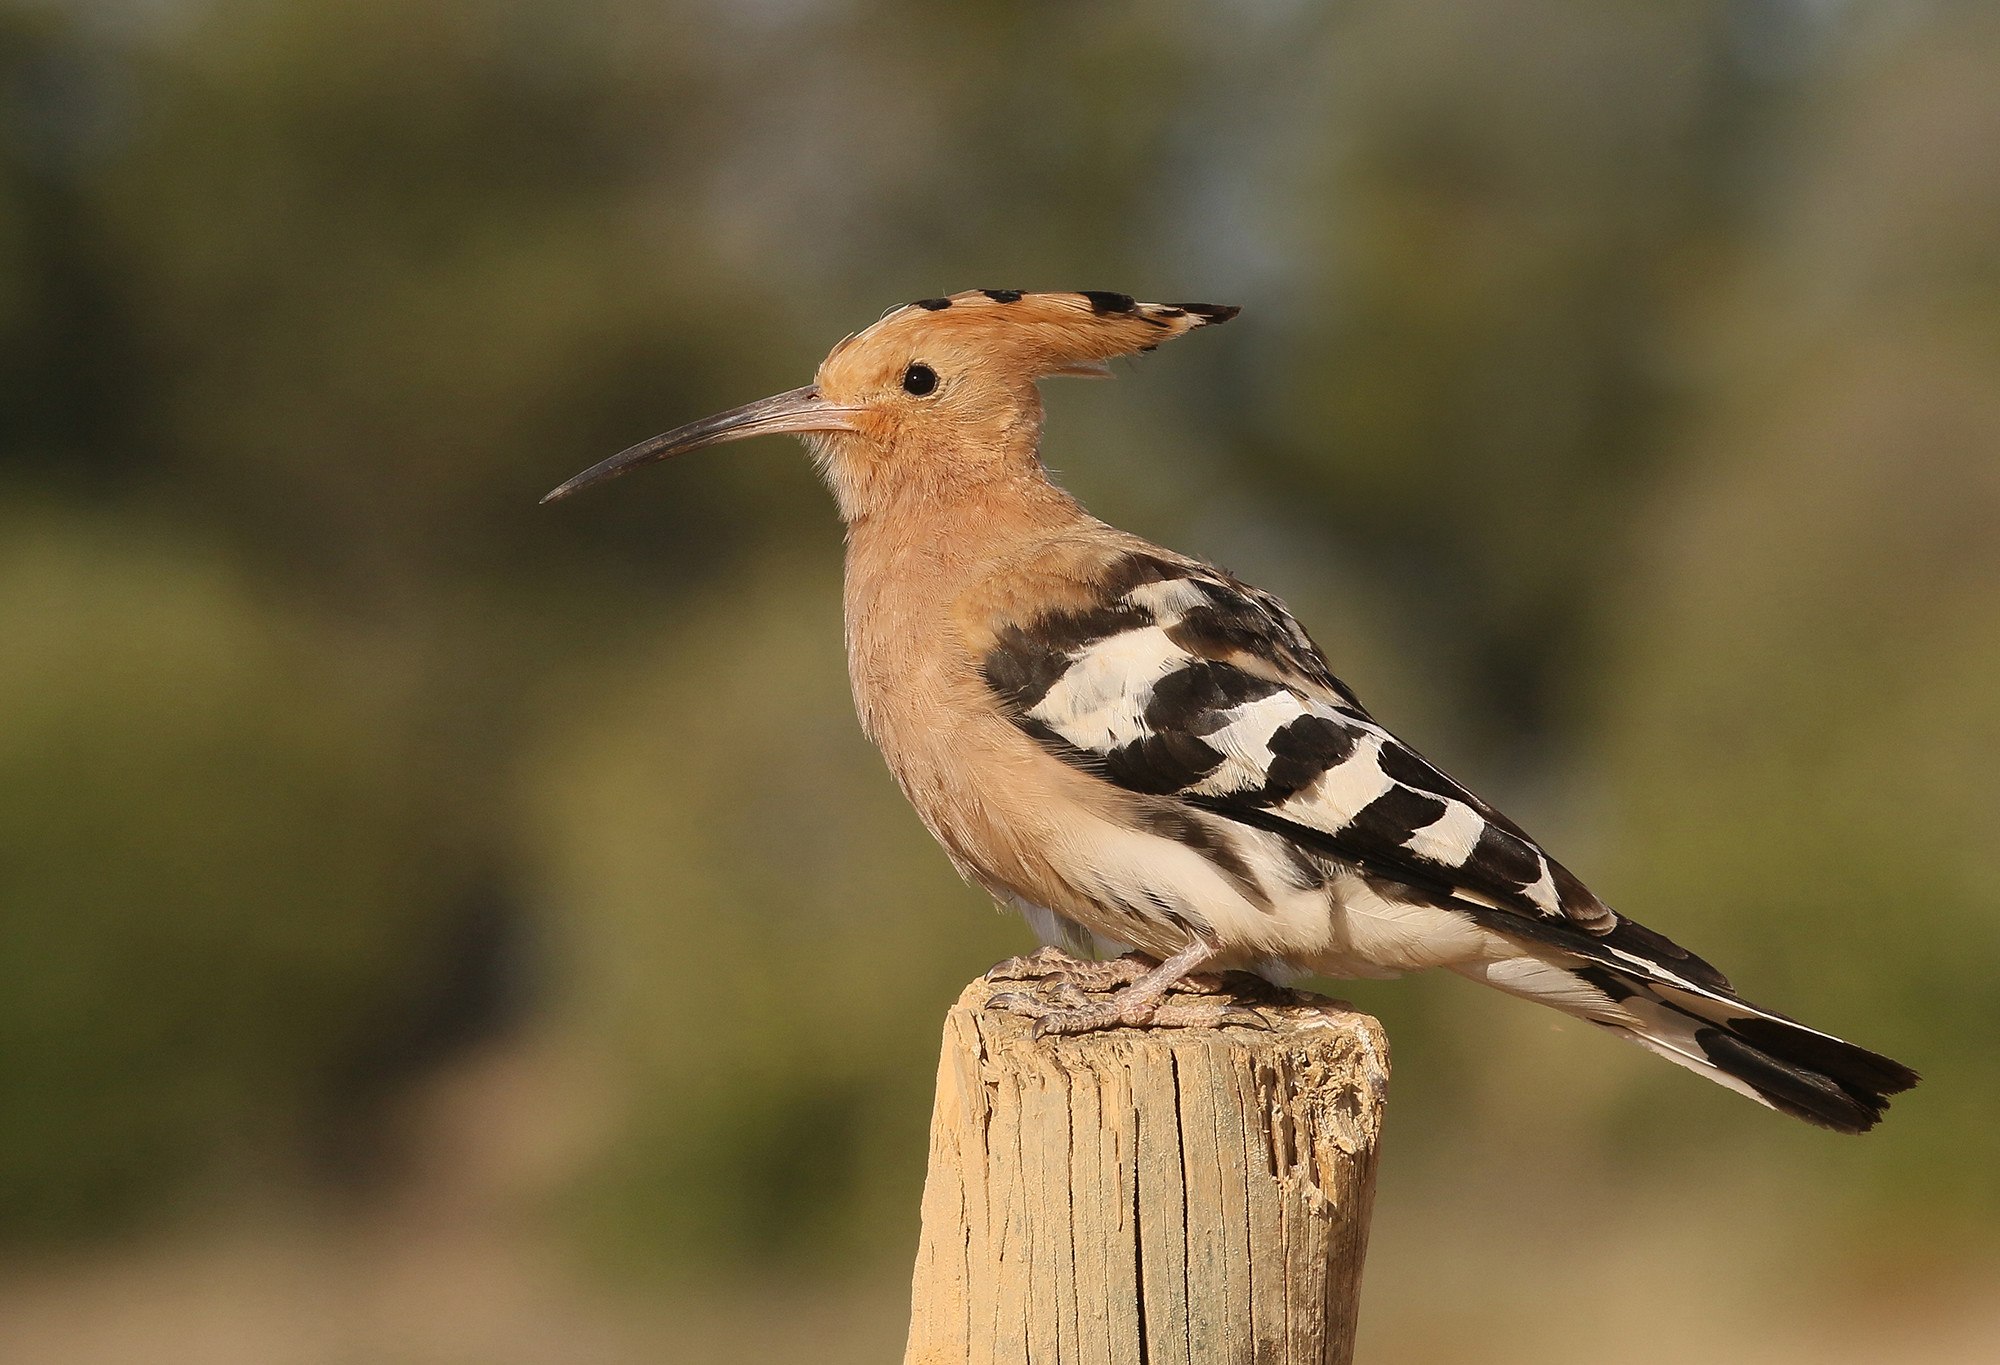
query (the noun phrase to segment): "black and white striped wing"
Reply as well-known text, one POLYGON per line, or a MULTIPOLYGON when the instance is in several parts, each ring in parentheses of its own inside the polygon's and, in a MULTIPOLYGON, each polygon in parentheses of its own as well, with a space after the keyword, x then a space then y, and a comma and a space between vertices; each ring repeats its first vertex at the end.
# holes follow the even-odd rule
POLYGON ((1279 601, 1204 566, 1133 555, 1111 570, 1101 606, 1003 626, 983 662, 985 677, 1016 725, 1062 759, 1130 791, 1172 798, 1240 823, 1287 835, 1301 846, 1436 895, 1603 933, 1616 922, 1610 911, 1522 831, 1372 720, 1279 601))
MULTIPOLYGON (((1637 922, 1614 914, 1520 830, 1373 721, 1279 602, 1203 565, 1134 553, 1105 569, 1096 606, 1001 626, 983 661, 985 679, 1017 726, 1063 760, 1112 784, 1282 838, 1285 847, 1317 866, 1346 863, 1381 904, 1424 905, 1439 913, 1424 929, 1452 942, 1451 924, 1468 921, 1494 936, 1488 950, 1453 959, 1408 952, 1396 932, 1414 922, 1392 914, 1381 955, 1335 958, 1342 971, 1444 964, 1493 986, 1575 1014, 1769 1106, 1842 1131, 1862 1132, 1881 1118, 1889 1096, 1916 1084, 1917 1074, 1889 1059, 1743 1001, 1715 967, 1637 922)), ((1247 885, 1257 882, 1254 867, 1205 839, 1199 848, 1247 885)), ((1143 886, 1123 899, 1159 897, 1143 886)))

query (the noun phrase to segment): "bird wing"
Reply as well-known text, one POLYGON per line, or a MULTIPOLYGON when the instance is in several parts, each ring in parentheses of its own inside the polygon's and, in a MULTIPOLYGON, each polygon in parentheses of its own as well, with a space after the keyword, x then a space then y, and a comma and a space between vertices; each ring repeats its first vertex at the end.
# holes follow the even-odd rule
MULTIPOLYGON (((1081 603, 998 626, 981 662, 986 682, 1015 726, 1063 760, 1186 819, 1151 820, 1252 882, 1255 869, 1204 834, 1203 818, 1272 834, 1316 868, 1346 863, 1392 913, 1375 927, 1407 923, 1392 908, 1419 903, 1453 918, 1489 931, 1518 951, 1428 962, 1577 1015, 1774 1108, 1841 1131, 1861 1132, 1880 1120, 1889 1096, 1912 1087, 1918 1076, 1898 1063, 1744 1001, 1713 965, 1633 920, 1614 914, 1517 827, 1372 720, 1281 603, 1209 566, 1135 549, 1099 566, 1081 603)), ((1168 913, 1173 901, 1147 884, 1136 894, 1168 913)), ((1260 972, 1292 966, 1281 954, 1255 965, 1260 972)), ((1141 876, 1164 877, 1162 860, 1148 860, 1141 876)))
POLYGON ((1609 909, 1520 829, 1374 721, 1279 600, 1204 564, 1133 551, 1106 567, 1095 604, 999 624, 981 663, 984 679, 1016 726, 1058 757, 1125 790, 1168 799, 1293 839, 1300 846, 1447 899, 1604 934, 1618 922, 1609 909))

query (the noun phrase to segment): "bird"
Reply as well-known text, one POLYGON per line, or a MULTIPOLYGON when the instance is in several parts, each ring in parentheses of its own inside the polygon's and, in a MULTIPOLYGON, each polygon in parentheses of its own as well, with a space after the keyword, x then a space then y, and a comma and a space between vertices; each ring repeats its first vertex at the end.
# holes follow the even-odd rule
POLYGON ((1188 985, 1234 969, 1285 983, 1308 975, 1373 979, 1438 967, 1586 1021, 1774 1109, 1844 1133, 1867 1131, 1919 1076, 1900 1063, 1747 1001, 1711 963, 1608 906, 1530 835, 1377 721, 1280 599, 1203 560, 1170 551, 1096 519, 1056 483, 1040 458, 1043 378, 1109 375, 1109 363, 1236 317, 1235 306, 1143 303, 1121 292, 981 289, 907 303, 833 346, 810 384, 668 431, 600 462, 545 495, 552 503, 644 465, 726 442, 777 432, 801 436, 845 523, 844 634, 857 717, 916 812, 961 874, 1025 917, 1046 947, 1002 977, 1057 973, 1110 995, 1011 992, 1003 1003, 1033 1016, 1037 1035, 1229 1022, 1228 1007, 1184 998, 1188 985))

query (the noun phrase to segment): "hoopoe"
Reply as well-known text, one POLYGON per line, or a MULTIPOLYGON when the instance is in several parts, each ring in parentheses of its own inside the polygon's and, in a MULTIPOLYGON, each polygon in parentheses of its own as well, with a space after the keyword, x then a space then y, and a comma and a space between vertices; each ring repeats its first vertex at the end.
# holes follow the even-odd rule
MULTIPOLYGON (((1068 963, 1072 979, 1121 988, 1093 1004, 1079 992, 1011 997, 1042 1033, 1218 1022, 1227 1012, 1168 994, 1192 973, 1241 968, 1278 980, 1309 974, 1377 978, 1437 966, 1586 1020, 1775 1109, 1845 1132, 1866 1131, 1918 1076, 1899 1063, 1746 1002, 1711 964, 1607 906, 1520 828, 1376 722, 1280 600, 1210 566, 1099 522, 1053 482, 1040 461, 1040 378, 1108 374, 1107 362, 1235 316, 1231 306, 1146 304, 1112 292, 975 291, 904 305, 832 348, 811 384, 674 430, 611 457, 549 493, 550 502, 649 462, 768 432, 802 435, 846 524, 845 619, 851 684, 861 723, 922 820, 963 875, 1024 915, 1044 942, 1079 954, 1129 952, 1116 962, 1068 963)), ((1038 954, 1033 971, 1068 960, 1038 954)))

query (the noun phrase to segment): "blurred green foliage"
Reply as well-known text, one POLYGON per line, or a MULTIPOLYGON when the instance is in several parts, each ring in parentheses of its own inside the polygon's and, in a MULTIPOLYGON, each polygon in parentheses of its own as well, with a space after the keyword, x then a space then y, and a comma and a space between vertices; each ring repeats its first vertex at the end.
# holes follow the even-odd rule
POLYGON ((773 443, 650 474, 584 503, 537 509, 544 488, 652 430, 801 382, 828 345, 897 301, 972 286, 1095 287, 1247 304, 1242 323, 1103 387, 1052 392, 1049 459, 1101 515, 1230 565, 1288 597, 1380 715, 1537 830, 1608 898, 1720 961, 1752 996, 1903 1057, 1932 1077, 1867 1144, 1840 1144, 1454 981, 1357 986, 1399 1046, 1391 1198, 1448 1198, 1468 1177, 1649 1180, 1746 1165, 1799 1192, 1798 1238, 1849 1215, 1908 1230, 1991 1219, 1996 1083, 2000 685, 2000 32, 1983 6, 1702 0, 1207 6, 318 0, 170 5, 5 2, 0 32, 0 1237, 16 1245, 142 1225, 234 1182, 296 1180, 343 1165, 325 1141, 456 1042, 529 1027, 600 1084, 603 1129, 562 1217, 611 1262, 828 1266, 907 1250, 939 1016, 961 981, 1027 939, 953 879, 852 724, 840 661, 838 531, 802 460, 773 443))
POLYGON ((170 544, 141 524, 112 527, 10 516, 0 536, 0 609, 8 641, 0 660, 0 826, 7 831, 0 927, 0 1168, 0 1221, 18 1236, 118 1224, 146 1202, 260 1142, 294 1142, 371 1003, 411 973, 413 924, 403 907, 424 897, 430 872, 412 794, 398 776, 391 729, 327 676, 329 667, 213 553, 170 544))

